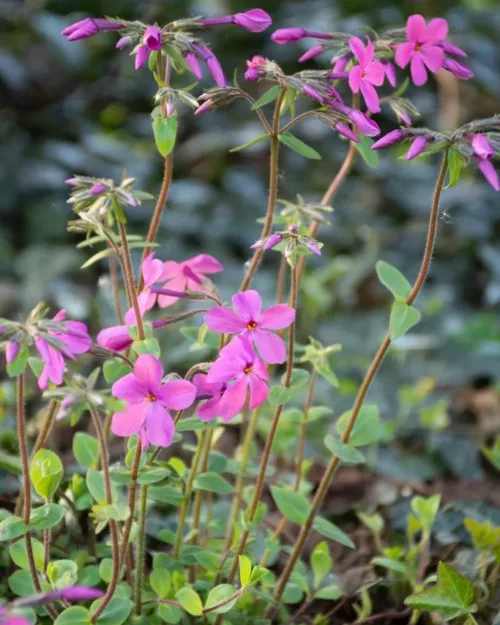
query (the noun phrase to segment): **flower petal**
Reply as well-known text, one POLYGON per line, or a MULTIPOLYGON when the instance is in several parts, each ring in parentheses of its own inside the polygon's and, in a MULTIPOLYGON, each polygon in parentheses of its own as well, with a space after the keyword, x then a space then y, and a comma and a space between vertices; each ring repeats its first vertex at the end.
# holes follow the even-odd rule
POLYGON ((258 325, 260 328, 268 330, 276 330, 285 328, 291 325, 295 319, 295 309, 285 304, 278 304, 263 311, 258 325))
POLYGON ((256 375, 250 375, 250 395, 249 408, 252 409, 256 408, 262 404, 267 398, 269 394, 269 389, 265 382, 261 378, 256 375))
POLYGON ((147 403, 145 402, 138 404, 128 404, 125 411, 116 413, 112 416, 111 430, 116 436, 127 437, 137 433, 144 423, 146 416, 147 403))
POLYGON ((430 46, 423 46, 420 51, 420 55, 427 68, 434 73, 437 73, 442 67, 444 59, 444 51, 440 48, 436 46, 428 45, 430 46))
POLYGON ((438 43, 442 41, 447 38, 448 32, 448 25, 447 21, 443 18, 435 18, 431 19, 426 29, 424 41, 427 43, 438 43))
POLYGON ((363 66, 365 61, 365 48, 363 43, 360 38, 356 37, 350 37, 349 40, 349 46, 354 55, 357 59, 360 65, 363 66))
POLYGON ((500 183, 498 175, 492 163, 488 160, 478 161, 478 165, 481 171, 488 182, 496 191, 500 191, 500 183))
POLYGON ((156 395, 160 402, 167 408, 177 410, 184 409, 192 405, 194 401, 196 393, 196 386, 192 383, 186 380, 177 379, 168 381, 157 391, 156 395))
POLYGON ((247 397, 248 376, 244 376, 233 384, 226 390, 219 403, 220 416, 222 417, 224 421, 228 421, 242 411, 247 397))
POLYGON ((114 351, 121 351, 131 346, 133 341, 128 332, 128 328, 125 326, 114 326, 101 330, 97 336, 96 340, 98 345, 114 351))
POLYGON ((264 361, 271 364, 282 364, 286 359, 286 347, 282 338, 269 332, 262 330, 257 330, 253 333, 253 337, 258 350, 264 361))
POLYGON ((365 76, 368 81, 374 85, 379 86, 383 84, 385 77, 385 70, 383 64, 379 61, 374 61, 365 69, 365 76))
POLYGON ((201 420, 206 422, 210 421, 219 416, 220 412, 220 403, 221 397, 217 396, 205 402, 198 407, 196 413, 201 420))
POLYGON ((411 63, 411 74, 413 82, 416 86, 420 86, 424 85, 427 81, 427 72, 420 53, 419 51, 412 56, 411 63))
POLYGON ((409 41, 416 43, 422 43, 425 36, 427 32, 427 28, 425 20, 422 15, 414 14, 409 17, 407 21, 406 30, 406 34, 409 41))
POLYGON ((208 327, 212 332, 221 333, 230 333, 228 334, 238 333, 246 329, 246 324, 244 320, 235 313, 232 309, 225 307, 216 307, 206 312, 205 321, 208 327))
POLYGON ((114 397, 136 403, 142 402, 147 394, 147 390, 135 376, 134 373, 129 373, 115 382, 112 387, 112 393, 114 397))
POLYGON ((173 419, 165 408, 158 402, 151 402, 147 408, 146 417, 146 432, 149 443, 161 447, 169 447, 172 441, 175 431, 175 425, 173 419))
POLYGON ((380 110, 379 97, 373 85, 366 80, 362 80, 360 84, 360 89, 368 109, 373 113, 377 113, 381 111, 380 110))
POLYGON ((232 297, 232 301, 235 308, 244 321, 248 322, 252 321, 257 322, 260 320, 262 305, 260 294, 254 290, 248 290, 237 294, 232 297))
POLYGON ((149 286, 160 280, 164 271, 164 264, 161 260, 154 258, 155 254, 151 252, 145 259, 142 264, 142 274, 146 285, 149 286))
POLYGON ((159 390, 163 376, 163 368, 158 358, 150 354, 141 354, 138 358, 134 366, 134 375, 144 388, 154 393, 159 390))
POLYGON ((360 84, 362 79, 362 70, 361 66, 357 65, 350 70, 348 79, 349 87, 353 93, 358 93, 360 88, 360 84))
POLYGON ((185 261, 193 271, 203 274, 209 274, 221 272, 223 269, 223 265, 216 259, 212 256, 207 254, 200 254, 189 260, 185 261))
POLYGON ((374 55, 374 48, 373 44, 369 38, 367 38, 367 43, 365 51, 364 63, 363 64, 365 67, 373 61, 374 55))
POLYGON ((413 54, 414 50, 414 44, 410 42, 406 42, 396 46, 395 58, 395 62, 399 67, 403 68, 407 66, 413 54))

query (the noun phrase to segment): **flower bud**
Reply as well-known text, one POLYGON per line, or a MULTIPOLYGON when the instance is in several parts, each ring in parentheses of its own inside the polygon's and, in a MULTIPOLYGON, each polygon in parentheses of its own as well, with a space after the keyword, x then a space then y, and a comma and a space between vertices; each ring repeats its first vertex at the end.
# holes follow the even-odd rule
POLYGON ((280 243, 282 239, 282 237, 279 233, 274 233, 268 238, 263 247, 264 250, 268 250, 274 247, 280 243))
POLYGON ((298 60, 301 64, 308 61, 314 58, 323 53, 324 50, 322 45, 321 44, 317 44, 304 53, 298 60))
POLYGON ((471 145, 475 156, 482 160, 488 160, 494 157, 494 150, 489 140, 485 135, 479 134, 475 134, 472 138, 471 145))
POLYGON ((371 146, 371 150, 375 150, 387 147, 400 142, 407 138, 410 134, 408 132, 397 129, 390 132, 382 137, 376 142, 371 146))
POLYGON ((233 23, 251 32, 257 33, 262 32, 268 28, 272 23, 272 19, 266 12, 261 9, 252 9, 244 13, 238 13, 233 16, 233 23))
POLYGON ((208 98, 201 106, 197 108, 194 112, 195 115, 199 115, 207 111, 209 111, 213 109, 213 102, 209 99, 208 98))
POLYGON ((157 26, 151 25, 146 28, 143 40, 146 47, 151 51, 157 51, 161 50, 162 46, 162 38, 160 29, 157 26))
POLYGON ((138 70, 142 68, 148 60, 150 55, 150 51, 147 46, 144 45, 139 47, 136 53, 135 60, 135 69, 138 70))
POLYGON ((190 52, 186 54, 185 59, 187 65, 190 71, 199 79, 203 78, 203 73, 197 56, 194 52, 190 52))
POLYGON ((429 137, 418 136, 413 140, 406 156, 406 160, 412 160, 423 152, 427 146, 431 141, 429 137))
POLYGON ((306 36, 306 32, 303 28, 297 27, 293 27, 291 28, 284 28, 276 30, 271 36, 271 39, 276 43, 282 45, 292 42, 298 41, 306 36))
POLYGON ((90 188, 89 193, 92 195, 98 195, 106 190, 106 186, 104 184, 100 183, 96 183, 90 188))
POLYGON ((463 64, 453 59, 445 58, 442 67, 451 73, 456 77, 462 80, 468 80, 474 77, 472 70, 463 64))
POLYGON ((335 126, 336 131, 341 135, 354 142, 359 144, 359 139, 357 136, 348 125, 342 122, 338 122, 335 126))
POLYGON ((365 113, 356 109, 352 109, 348 114, 349 117, 358 129, 361 134, 371 137, 378 136, 380 133, 380 129, 377 123, 366 115, 365 113))
POLYGON ((7 343, 6 350, 6 359, 7 363, 11 363, 16 357, 20 350, 20 346, 18 342, 13 340, 12 340, 7 343))
POLYGON ((464 58, 467 57, 467 53, 463 50, 457 46, 448 42, 444 41, 437 45, 447 54, 464 58))
POLYGON ((118 49, 121 49, 127 46, 131 43, 131 41, 129 37, 126 36, 119 39, 115 47, 118 49))

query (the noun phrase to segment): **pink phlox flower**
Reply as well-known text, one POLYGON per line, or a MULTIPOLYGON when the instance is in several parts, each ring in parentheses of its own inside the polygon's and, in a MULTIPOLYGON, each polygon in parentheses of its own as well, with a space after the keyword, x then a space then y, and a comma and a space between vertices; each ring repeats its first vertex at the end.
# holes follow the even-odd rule
POLYGON ((368 37, 366 47, 358 37, 351 37, 349 40, 349 45, 359 64, 352 67, 349 73, 349 85, 352 92, 357 93, 361 92, 368 108, 372 113, 376 113, 380 111, 379 97, 374 86, 380 86, 384 83, 385 71, 382 62, 374 59, 374 46, 368 37))
MULTIPOLYGON (((187 290, 197 292, 206 292, 212 287, 212 283, 206 276, 212 274, 221 272, 223 268, 222 264, 212 256, 207 254, 201 254, 182 262, 168 261, 163 264, 163 272, 159 281, 165 281, 164 287, 172 291, 183 292, 187 290)), ((163 295, 159 294, 157 299, 159 307, 163 308, 167 307, 178 301, 179 297, 171 295, 163 295)))
POLYGON ((155 25, 149 25, 146 29, 143 37, 144 45, 151 51, 158 51, 162 49, 162 34, 160 29, 155 25))
POLYGON ((197 55, 203 59, 209 72, 218 86, 224 89, 227 85, 227 81, 221 65, 217 58, 214 54, 208 47, 204 45, 192 44, 191 48, 197 55))
POLYGON ((162 365, 156 357, 149 354, 143 354, 138 357, 132 373, 126 375, 113 384, 112 391, 113 396, 127 402, 124 412, 118 412, 113 415, 111 429, 116 436, 128 437, 138 433, 143 449, 147 449, 150 444, 167 448, 171 444, 175 431, 174 422, 168 410, 178 410, 187 408, 195 401, 196 387, 191 382, 179 379, 163 381, 164 374, 162 365))
POLYGON ((482 173, 488 182, 496 191, 500 191, 500 182, 499 177, 491 161, 495 154, 493 147, 487 137, 481 134, 472 135, 471 144, 474 156, 482 173))
POLYGON ((251 32, 258 33, 262 32, 268 28, 272 24, 272 20, 268 13, 261 9, 257 8, 243 13, 238 13, 233 16, 233 23, 251 32))
MULTIPOLYGON (((103 348, 118 352, 124 351, 132 346, 133 340, 129 332, 129 326, 125 325, 119 325, 106 328, 100 331, 96 338, 97 344, 103 348)), ((150 326, 154 329, 167 325, 168 320, 164 319, 160 319, 152 322, 150 326)), ((130 324, 131 325, 135 325, 135 314, 130 324)))
MULTIPOLYGON (((159 282, 163 279, 168 279, 164 274, 164 262, 155 258, 155 253, 151 252, 144 260, 141 267, 141 271, 144 282, 144 287, 138 297, 139 308, 142 316, 155 305, 157 299, 157 295, 151 292, 151 288, 155 283, 159 282)), ((125 315, 125 321, 127 325, 134 325, 137 323, 134 309, 130 308, 125 315)))
POLYGON ((260 294, 254 290, 249 290, 234 295, 232 299, 235 311, 228 307, 214 307, 206 315, 205 320, 209 329, 214 332, 224 334, 237 334, 254 343, 263 359, 269 363, 283 363, 286 358, 286 347, 282 338, 276 335, 271 331, 284 329, 292 324, 295 318, 295 309, 285 304, 279 304, 262 311, 262 303, 260 294))
POLYGON ((441 45, 448 33, 448 25, 446 20, 442 18, 431 19, 427 26, 424 18, 418 14, 408 17, 406 28, 407 42, 396 45, 395 62, 399 67, 404 68, 410 63, 411 74, 413 82, 419 87, 427 82, 427 69, 436 74, 442 68, 444 59, 444 52, 441 45))
POLYGON ((64 29, 61 34, 66 37, 69 42, 81 40, 95 35, 102 31, 123 29, 123 25, 120 23, 111 22, 104 18, 91 18, 89 17, 72 24, 64 29))
POLYGON ((263 57, 259 55, 255 55, 251 60, 246 60, 247 69, 244 75, 246 80, 252 82, 257 80, 264 75, 263 69, 267 64, 267 60, 263 57))
POLYGON ((199 405, 196 412, 199 418, 203 421, 210 421, 219 416, 221 416, 221 411, 220 404, 227 389, 227 384, 224 382, 208 382, 206 374, 201 374, 201 373, 194 376, 193 381, 199 394, 206 395, 212 395, 212 397, 203 403, 199 405))
POLYGON ((213 363, 207 375, 207 383, 228 383, 227 387, 218 403, 218 410, 221 417, 227 422, 242 411, 249 393, 249 408, 254 409, 263 403, 267 398, 269 391, 267 384, 269 377, 266 366, 262 359, 257 356, 253 350, 250 342, 245 336, 237 336, 225 347, 221 350, 219 358, 213 363))

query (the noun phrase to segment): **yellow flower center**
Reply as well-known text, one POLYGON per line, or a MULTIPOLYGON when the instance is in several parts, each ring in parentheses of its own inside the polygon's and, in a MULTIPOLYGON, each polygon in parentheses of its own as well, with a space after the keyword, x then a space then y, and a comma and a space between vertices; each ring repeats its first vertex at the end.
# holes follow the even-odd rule
POLYGON ((257 323, 254 321, 252 321, 247 324, 247 330, 250 331, 254 331, 257 327, 257 323))
POLYGON ((249 365, 244 369, 244 373, 247 375, 251 374, 253 369, 254 368, 250 365, 249 365))
POLYGON ((158 400, 157 399, 155 395, 151 393, 148 393, 146 396, 146 401, 150 402, 154 402, 158 400))

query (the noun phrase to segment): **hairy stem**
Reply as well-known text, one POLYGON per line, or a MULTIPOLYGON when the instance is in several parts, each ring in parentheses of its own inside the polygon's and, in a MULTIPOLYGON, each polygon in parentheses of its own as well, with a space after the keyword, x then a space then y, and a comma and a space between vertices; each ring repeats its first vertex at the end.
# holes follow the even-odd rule
MULTIPOLYGON (((280 601, 288 581, 295 565, 302 552, 305 543, 313 525, 314 519, 322 504, 339 463, 339 456, 333 455, 326 469, 312 503, 311 510, 304 524, 301 529, 293 550, 282 574, 276 585, 273 597, 276 602, 280 601)), ((448 166, 448 153, 445 152, 437 180, 431 207, 426 244, 419 273, 406 303, 410 305, 415 301, 425 281, 429 270, 436 238, 439 213, 439 203, 445 180, 448 166)), ((342 442, 347 443, 354 427, 367 393, 376 374, 391 344, 390 334, 388 332, 379 348, 367 372, 356 397, 349 421, 342 437, 342 442)), ((266 614, 270 615, 275 609, 275 605, 270 605, 266 614)))
POLYGON ((123 266, 125 273, 124 277, 135 314, 139 340, 144 340, 145 338, 144 329, 135 286, 131 258, 124 224, 121 221, 117 220, 120 234, 123 262, 123 266))
POLYGON ((148 491, 148 485, 143 485, 141 491, 139 510, 138 528, 136 546, 136 573, 135 578, 134 601, 136 615, 140 616, 142 611, 142 593, 144 572, 145 552, 145 534, 148 491))
MULTIPOLYGON (((203 495, 203 491, 198 490, 195 495, 193 506, 192 525, 193 537, 192 541, 195 546, 198 542, 198 537, 200 525, 201 507, 203 495)), ((207 472, 214 430, 210 429, 206 434, 203 445, 201 465, 201 472, 203 473, 207 472)))
POLYGON ((123 312, 120 299, 120 291, 119 287, 118 274, 116 264, 116 260, 113 256, 109 256, 109 267, 113 298, 116 313, 119 324, 124 325, 123 312))
MULTIPOLYGON (((267 212, 263 228, 260 237, 262 239, 268 236, 271 231, 276 203, 278 187, 278 176, 279 134, 280 111, 286 92, 284 88, 278 97, 275 108, 271 135, 270 160, 270 172, 268 202, 267 212)), ((256 249, 244 278, 240 287, 240 291, 244 291, 248 289, 260 262, 264 251, 262 247, 256 249)))
MULTIPOLYGON (((137 480, 142 452, 140 441, 138 439, 131 469, 131 479, 132 481, 129 487, 128 498, 128 505, 130 513, 122 533, 120 548, 120 566, 125 562, 128 546, 130 534, 134 518, 137 489, 137 480)), ((132 576, 131 566, 127 566, 127 575, 132 576)))

